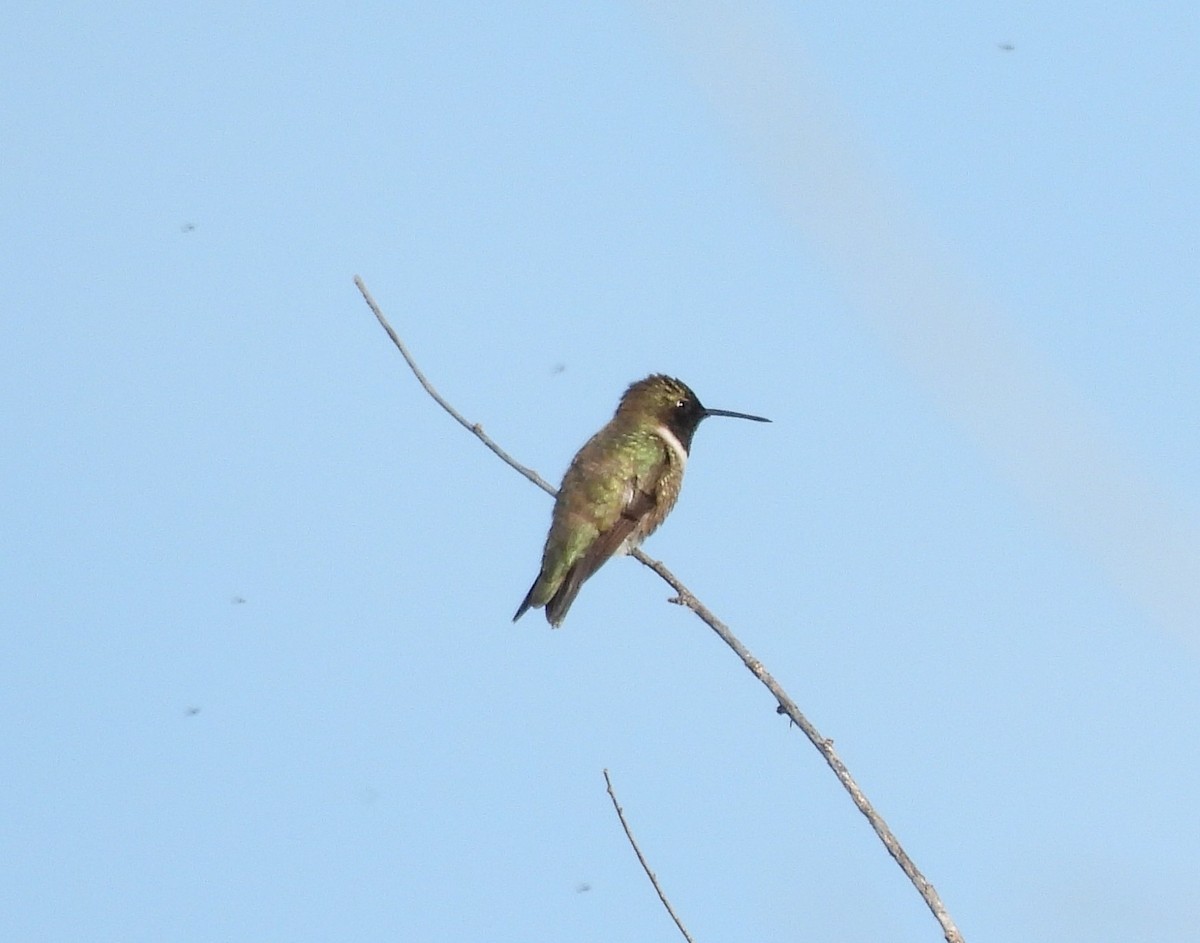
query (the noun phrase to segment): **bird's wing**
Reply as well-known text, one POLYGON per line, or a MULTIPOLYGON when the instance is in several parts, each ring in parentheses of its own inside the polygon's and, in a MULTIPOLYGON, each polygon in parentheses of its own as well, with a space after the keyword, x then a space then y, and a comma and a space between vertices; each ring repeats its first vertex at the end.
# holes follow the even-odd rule
POLYGON ((655 492, 642 490, 636 486, 629 488, 629 493, 620 515, 612 526, 598 537, 583 556, 575 568, 581 583, 590 577, 613 555, 620 549, 622 545, 634 532, 643 516, 652 510, 656 500, 655 492))
POLYGON ((649 457, 635 469, 633 478, 626 486, 619 513, 609 527, 600 533, 569 571, 554 596, 547 604, 547 615, 552 623, 564 616, 584 582, 598 570, 635 532, 640 522, 654 507, 657 501, 657 480, 669 458, 663 445, 660 454, 649 457))
POLYGON ((598 536, 576 563, 569 569, 561 585, 546 605, 547 619, 555 626, 560 624, 583 584, 591 576, 614 554, 634 531, 642 513, 653 506, 655 496, 639 490, 634 492, 630 502, 612 527, 598 536))

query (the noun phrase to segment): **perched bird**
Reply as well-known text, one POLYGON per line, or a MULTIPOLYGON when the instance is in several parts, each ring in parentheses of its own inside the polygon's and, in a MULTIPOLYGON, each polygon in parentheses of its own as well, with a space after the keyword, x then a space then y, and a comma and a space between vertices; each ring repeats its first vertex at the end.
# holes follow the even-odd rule
POLYGON ((726 416, 768 423, 763 417, 704 407, 691 389, 679 380, 658 373, 632 383, 623 395, 613 418, 578 451, 565 474, 555 504, 538 576, 513 617, 514 622, 530 608, 545 607, 546 620, 555 628, 560 626, 581 587, 614 553, 627 553, 658 528, 677 501, 694 433, 701 421, 710 416, 726 416))

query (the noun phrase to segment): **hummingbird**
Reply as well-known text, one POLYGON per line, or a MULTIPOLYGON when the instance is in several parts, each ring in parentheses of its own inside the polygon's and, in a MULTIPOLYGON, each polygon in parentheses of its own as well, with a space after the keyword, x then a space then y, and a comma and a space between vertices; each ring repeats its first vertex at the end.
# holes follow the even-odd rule
POLYGON ((583 583, 616 553, 628 553, 658 528, 677 501, 694 433, 702 420, 710 416, 725 416, 769 423, 766 418, 732 411, 706 408, 686 383, 666 375, 654 374, 631 384, 621 398, 613 418, 584 444, 570 463, 557 494, 539 574, 513 617, 514 622, 531 608, 545 607, 546 619, 554 629, 560 626, 583 583))

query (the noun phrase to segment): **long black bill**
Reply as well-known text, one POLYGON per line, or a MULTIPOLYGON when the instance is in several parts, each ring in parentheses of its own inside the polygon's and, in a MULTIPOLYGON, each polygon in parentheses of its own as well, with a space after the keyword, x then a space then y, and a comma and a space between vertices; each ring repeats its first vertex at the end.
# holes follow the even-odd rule
POLYGON ((711 409, 705 408, 704 413, 705 417, 712 416, 722 416, 743 419, 760 422, 771 422, 771 420, 763 417, 720 409, 711 409))

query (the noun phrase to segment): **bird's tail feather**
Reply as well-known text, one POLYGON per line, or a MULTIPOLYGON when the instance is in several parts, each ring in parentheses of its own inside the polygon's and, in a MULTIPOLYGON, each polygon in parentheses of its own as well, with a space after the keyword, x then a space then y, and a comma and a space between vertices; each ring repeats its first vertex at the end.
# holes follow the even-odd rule
POLYGON ((513 617, 512 621, 515 622, 533 605, 533 600, 541 578, 539 574, 539 576, 530 588, 522 602, 513 617))
POLYGON ((551 599, 546 603, 545 610, 546 618, 552 628, 559 628, 583 583, 580 568, 576 567, 569 573, 551 599))

